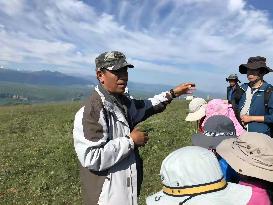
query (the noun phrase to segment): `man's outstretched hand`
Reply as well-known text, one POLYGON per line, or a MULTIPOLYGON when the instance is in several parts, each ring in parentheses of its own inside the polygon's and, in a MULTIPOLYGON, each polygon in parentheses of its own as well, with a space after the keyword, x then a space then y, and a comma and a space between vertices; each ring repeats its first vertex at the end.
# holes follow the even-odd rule
POLYGON ((178 97, 182 95, 183 94, 192 94, 193 92, 196 88, 194 83, 184 83, 182 84, 181 84, 177 86, 174 88, 173 89, 175 96, 178 97))

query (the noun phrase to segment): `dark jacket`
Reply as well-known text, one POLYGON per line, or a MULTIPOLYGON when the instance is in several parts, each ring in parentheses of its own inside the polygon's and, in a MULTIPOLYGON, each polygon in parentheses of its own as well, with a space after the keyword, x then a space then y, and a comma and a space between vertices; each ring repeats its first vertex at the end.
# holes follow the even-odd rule
MULTIPOLYGON (((265 108, 264 97, 265 92, 267 88, 271 85, 266 82, 264 82, 262 86, 259 89, 253 96, 250 107, 249 114, 251 116, 264 116, 265 119, 264 122, 250 122, 248 125, 248 131, 251 132, 256 132, 263 133, 269 135, 270 135, 270 126, 272 126, 273 120, 273 94, 271 94, 268 104, 268 109, 265 108)), ((246 92, 248 87, 248 83, 246 83, 241 85, 241 89, 242 88, 244 92, 239 102, 239 111, 241 111, 245 103, 246 97, 246 92)))
POLYGON ((233 90, 231 86, 228 86, 227 89, 227 99, 232 106, 233 106, 234 110, 237 110, 238 109, 238 105, 243 92, 244 92, 238 84, 236 84, 234 89, 233 90), (230 94, 231 92, 231 96, 230 94))

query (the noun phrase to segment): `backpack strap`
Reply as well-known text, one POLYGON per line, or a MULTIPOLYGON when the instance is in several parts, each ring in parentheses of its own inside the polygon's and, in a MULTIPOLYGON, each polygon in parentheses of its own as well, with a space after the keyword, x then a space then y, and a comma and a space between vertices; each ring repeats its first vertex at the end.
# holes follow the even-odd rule
POLYGON ((271 96, 271 94, 273 91, 273 86, 270 85, 266 90, 264 96, 264 102, 265 110, 268 114, 269 110, 269 107, 268 106, 269 100, 271 96))
POLYGON ((246 83, 239 86, 239 84, 234 94, 234 99, 231 103, 236 117, 238 121, 239 121, 242 126, 243 126, 242 122, 241 121, 240 115, 240 111, 238 106, 239 102, 243 95, 245 93, 248 86, 248 84, 246 83))
MULTIPOLYGON (((268 107, 270 96, 271 98, 271 94, 273 91, 273 86, 270 85, 265 91, 264 96, 264 100, 265 112, 268 113, 269 113, 269 105, 268 107)), ((273 123, 271 123, 269 124, 270 130, 270 136, 273 137, 273 123)))
POLYGON ((234 97, 236 104, 239 102, 243 94, 246 92, 244 87, 246 86, 241 87, 243 86, 238 86, 238 87, 235 92, 234 95, 234 97))

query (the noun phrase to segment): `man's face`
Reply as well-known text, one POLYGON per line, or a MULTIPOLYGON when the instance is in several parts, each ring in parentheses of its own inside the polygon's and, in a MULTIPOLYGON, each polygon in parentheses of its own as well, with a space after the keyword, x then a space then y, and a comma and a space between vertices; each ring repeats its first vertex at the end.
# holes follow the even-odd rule
POLYGON ((97 71, 97 76, 99 80, 106 90, 113 94, 123 94, 127 85, 128 79, 128 68, 126 67, 116 70, 113 70, 113 71, 105 69, 105 71, 97 71))
POLYGON ((260 80, 262 78, 262 74, 260 73, 259 69, 253 69, 255 70, 251 69, 248 69, 247 72, 247 77, 249 81, 250 82, 254 82, 260 80))
POLYGON ((236 82, 235 80, 229 80, 229 83, 231 87, 235 86, 236 82))

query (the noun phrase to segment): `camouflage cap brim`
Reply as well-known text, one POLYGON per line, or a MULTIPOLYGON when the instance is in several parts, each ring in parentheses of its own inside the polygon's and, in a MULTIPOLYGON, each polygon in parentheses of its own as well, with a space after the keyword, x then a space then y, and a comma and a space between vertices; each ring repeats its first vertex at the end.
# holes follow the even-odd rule
POLYGON ((128 63, 125 61, 124 62, 120 62, 115 65, 111 67, 106 68, 106 69, 111 70, 118 70, 125 67, 131 68, 135 68, 134 67, 133 65, 128 63))

